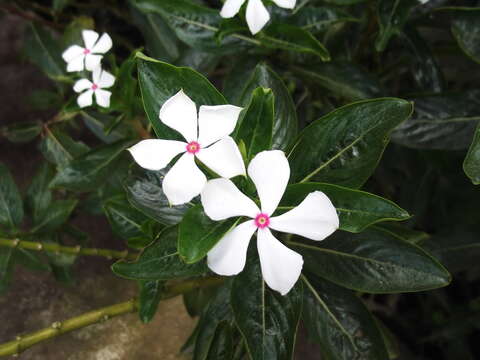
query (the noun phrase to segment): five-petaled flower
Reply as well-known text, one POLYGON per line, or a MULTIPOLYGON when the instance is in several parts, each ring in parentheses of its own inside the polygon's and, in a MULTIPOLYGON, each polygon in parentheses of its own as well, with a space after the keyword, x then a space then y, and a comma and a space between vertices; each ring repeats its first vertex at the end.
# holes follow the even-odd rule
POLYGON ((112 46, 112 39, 106 32, 99 38, 99 34, 92 30, 83 30, 82 35, 85 47, 77 45, 72 45, 63 52, 62 57, 67 63, 67 72, 82 71, 86 68, 88 71, 92 71, 100 65, 103 55, 99 55, 109 51, 112 46))
POLYGON ((78 104, 81 108, 92 105, 92 98, 95 93, 96 102, 99 106, 106 107, 110 107, 110 102, 111 92, 103 89, 113 86, 115 79, 113 75, 101 69, 101 67, 97 67, 92 74, 92 81, 85 79, 81 79, 76 82, 73 88, 76 93, 84 92, 78 96, 77 101, 78 104))
POLYGON ((129 149, 135 160, 141 167, 152 170, 160 170, 164 168, 179 154, 184 153, 172 167, 165 176, 162 185, 164 193, 172 205, 178 205, 188 202, 200 194, 207 181, 206 177, 194 162, 196 157, 206 166, 222 177, 227 178, 245 174, 245 166, 239 150, 234 140, 229 136, 234 130, 242 108, 232 105, 200 106, 198 116, 196 105, 181 89, 179 92, 167 100, 160 109, 159 117, 164 124, 180 133, 187 142, 173 140, 155 139, 143 140, 129 149))
POLYGON ((284 295, 290 291, 300 275, 303 264, 302 256, 288 248, 273 236, 270 229, 302 236, 314 240, 322 240, 334 232, 339 226, 339 219, 335 208, 329 199, 323 192, 317 191, 311 193, 296 207, 278 216, 272 217, 285 191, 290 175, 290 167, 284 153, 278 150, 262 151, 253 158, 248 167, 248 174, 256 187, 261 205, 261 209, 229 180, 220 178, 209 180, 201 194, 201 201, 206 215, 216 221, 238 216, 245 216, 251 218, 237 226, 223 237, 207 255, 208 267, 217 274, 228 276, 237 274, 243 270, 250 239, 257 230, 257 245, 263 277, 268 286, 284 295))
MULTIPOLYGON (((258 33, 266 24, 269 21, 270 17, 269 13, 261 0, 248 0, 246 11, 246 18, 248 26, 252 34, 258 33)), ((246 0, 227 0, 223 6, 220 15, 225 18, 232 18, 237 14, 246 0)), ((290 9, 294 9, 297 0, 273 0, 274 3, 280 7, 290 9)))

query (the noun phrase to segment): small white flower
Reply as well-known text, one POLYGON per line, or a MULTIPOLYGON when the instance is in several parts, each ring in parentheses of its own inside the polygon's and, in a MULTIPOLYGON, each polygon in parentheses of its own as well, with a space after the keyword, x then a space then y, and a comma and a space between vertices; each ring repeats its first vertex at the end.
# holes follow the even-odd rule
POLYGON ((112 46, 112 38, 105 32, 98 40, 99 36, 97 32, 90 30, 83 30, 82 35, 85 47, 82 47, 78 45, 72 45, 63 52, 62 57, 67 63, 67 72, 83 71, 85 67, 88 71, 92 71, 100 65, 103 55, 98 55, 108 52, 112 46))
MULTIPOLYGON (((266 24, 269 20, 270 16, 266 8, 261 0, 248 0, 246 12, 246 18, 248 26, 252 34, 258 33, 266 24)), ((246 0, 226 0, 221 10, 220 15, 225 18, 232 18, 237 14, 246 0)), ((296 6, 296 0, 272 0, 276 5, 283 8, 292 9, 296 6)))
POLYGON ((245 167, 242 157, 234 140, 229 136, 234 130, 242 108, 232 105, 200 106, 198 116, 196 105, 181 89, 177 94, 168 99, 160 109, 159 117, 164 124, 180 133, 187 142, 170 140, 156 139, 143 140, 129 149, 135 160, 141 167, 152 170, 160 170, 166 167, 174 157, 181 153, 184 153, 168 172, 163 180, 162 187, 165 194, 171 204, 176 205, 184 204, 200 194, 207 180, 195 163, 195 157, 220 176, 227 178, 245 174, 245 167))
POLYGON ((78 104, 81 108, 92 105, 92 98, 95 93, 96 103, 100 106, 108 108, 110 105, 111 92, 103 89, 113 86, 115 79, 113 75, 101 69, 101 67, 97 67, 92 74, 92 81, 85 79, 81 79, 76 82, 73 87, 74 91, 78 93, 82 92, 77 99, 78 104))
POLYGON ((303 264, 302 256, 286 247, 272 235, 270 229, 299 235, 317 241, 322 240, 334 232, 339 226, 339 220, 336 210, 329 199, 323 192, 317 191, 310 193, 298 206, 279 216, 271 217, 281 200, 290 176, 290 168, 284 152, 277 150, 258 153, 248 166, 248 174, 256 186, 261 205, 261 209, 228 179, 213 179, 208 182, 201 194, 201 200, 205 213, 213 220, 218 221, 237 216, 245 216, 252 219, 239 225, 225 235, 207 255, 208 267, 217 274, 228 276, 240 273, 245 265, 248 246, 252 236, 257 230, 257 245, 263 277, 268 286, 284 295, 288 293, 298 280, 303 264))

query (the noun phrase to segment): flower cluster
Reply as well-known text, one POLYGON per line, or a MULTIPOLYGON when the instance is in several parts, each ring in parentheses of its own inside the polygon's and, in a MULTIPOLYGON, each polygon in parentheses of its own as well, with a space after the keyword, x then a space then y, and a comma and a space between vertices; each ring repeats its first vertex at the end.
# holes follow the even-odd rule
POLYGON ((80 72, 86 70, 92 72, 92 80, 82 78, 75 83, 73 88, 75 92, 81 93, 76 100, 80 108, 92 105, 93 95, 95 95, 96 103, 100 106, 108 108, 110 105, 111 92, 103 89, 110 88, 114 84, 115 78, 112 74, 102 69, 101 62, 104 54, 108 52, 112 46, 112 39, 106 32, 100 37, 98 33, 92 30, 82 30, 82 36, 85 46, 74 45, 70 46, 63 52, 62 57, 67 63, 67 72, 80 72))
POLYGON ((299 278, 303 264, 302 256, 285 246, 272 234, 271 230, 299 235, 315 241, 323 240, 339 227, 339 218, 333 205, 327 196, 319 191, 312 192, 297 206, 278 216, 274 215, 290 179, 290 167, 284 152, 277 150, 269 150, 258 153, 249 163, 247 172, 257 191, 260 207, 238 189, 230 179, 238 175, 246 176, 244 162, 236 143, 230 135, 234 130, 242 108, 232 105, 200 106, 198 113, 195 103, 181 90, 162 105, 159 114, 160 122, 179 132, 186 141, 159 139, 143 140, 129 149, 136 162, 145 169, 160 170, 166 167, 177 155, 182 154, 165 176, 162 185, 165 194, 172 205, 184 204, 199 195, 205 214, 215 222, 234 217, 245 217, 249 218, 224 235, 222 239, 207 253, 208 267, 215 273, 226 276, 238 274, 245 267, 247 250, 252 236, 257 233, 257 246, 263 277, 268 286, 284 295, 288 293, 299 278), (196 159, 220 177, 209 180, 196 164, 196 159))

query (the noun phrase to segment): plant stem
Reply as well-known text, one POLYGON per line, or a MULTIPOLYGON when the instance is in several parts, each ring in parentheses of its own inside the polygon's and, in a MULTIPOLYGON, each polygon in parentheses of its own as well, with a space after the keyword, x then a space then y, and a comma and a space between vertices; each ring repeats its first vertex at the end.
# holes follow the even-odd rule
MULTIPOLYGON (((90 325, 105 321, 117 316, 130 313, 135 312, 139 309, 139 302, 135 298, 128 301, 99 309, 98 309, 67 320, 63 322, 55 322, 49 327, 33 333, 22 336, 18 336, 13 341, 0 345, 0 356, 4 356, 17 355, 29 348, 37 344, 51 339, 63 334, 86 327, 90 325)), ((220 284, 225 280, 217 276, 188 280, 171 284, 166 286, 166 290, 161 299, 166 299, 193 290, 200 287, 208 287, 220 284)))
POLYGON ((46 243, 27 241, 16 239, 10 239, 0 238, 0 247, 20 248, 35 251, 46 251, 50 252, 77 255, 99 256, 111 259, 121 259, 132 260, 136 259, 137 255, 136 253, 129 253, 128 250, 120 251, 107 249, 91 248, 84 248, 80 246, 64 246, 54 243, 46 243))

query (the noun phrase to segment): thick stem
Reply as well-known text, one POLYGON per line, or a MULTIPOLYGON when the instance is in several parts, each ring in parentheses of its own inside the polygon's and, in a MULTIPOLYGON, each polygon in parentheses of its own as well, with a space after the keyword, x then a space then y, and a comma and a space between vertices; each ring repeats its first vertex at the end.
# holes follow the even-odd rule
POLYGON ((14 248, 20 248, 35 251, 46 251, 50 252, 77 255, 100 256, 109 259, 120 259, 133 260, 137 258, 137 254, 128 252, 128 250, 120 251, 107 249, 89 248, 84 248, 80 246, 76 246, 72 247, 68 246, 64 246, 54 243, 46 243, 27 241, 16 239, 10 239, 0 238, 0 246, 14 248))
MULTIPOLYGON (((0 356, 6 356, 17 355, 29 348, 37 344, 51 339, 66 333, 86 327, 90 325, 105 321, 117 316, 138 311, 139 303, 135 298, 128 301, 99 309, 98 309, 67 320, 63 322, 55 322, 49 327, 33 333, 22 336, 18 336, 13 341, 0 345, 0 356)), ((224 279, 220 277, 207 277, 205 278, 195 279, 169 284, 166 285, 166 290, 162 298, 165 299, 188 292, 200 287, 208 287, 218 285, 222 283, 224 279)))

